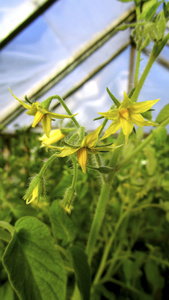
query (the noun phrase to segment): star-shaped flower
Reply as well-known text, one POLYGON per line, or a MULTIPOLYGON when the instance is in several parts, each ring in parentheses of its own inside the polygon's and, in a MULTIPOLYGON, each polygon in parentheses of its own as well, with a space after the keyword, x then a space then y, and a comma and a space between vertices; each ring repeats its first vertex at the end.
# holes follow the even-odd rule
POLYGON ((39 139, 42 143, 42 147, 44 147, 46 145, 50 145, 57 142, 66 136, 66 134, 62 133, 63 132, 59 129, 54 129, 56 130, 51 130, 48 138, 45 133, 42 137, 39 138, 39 139))
POLYGON ((83 139, 80 145, 70 145, 66 144, 64 147, 60 147, 48 145, 46 145, 47 147, 55 149, 61 152, 55 155, 59 157, 64 157, 77 153, 77 157, 79 164, 81 167, 83 172, 86 173, 86 169, 87 163, 88 153, 94 153, 106 151, 111 151, 120 146, 115 146, 112 144, 100 146, 97 146, 98 139, 99 137, 99 133, 102 127, 102 125, 100 125, 96 130, 91 133, 87 134, 83 139))
POLYGON ((39 104, 38 100, 36 103, 29 104, 19 99, 12 93, 10 89, 9 89, 14 98, 19 101, 19 102, 22 106, 28 110, 26 113, 29 115, 33 115, 34 116, 34 120, 32 126, 33 127, 34 127, 41 121, 44 132, 48 138, 51 130, 51 119, 54 118, 59 119, 70 118, 78 114, 70 115, 68 115, 53 113, 48 110, 49 106, 51 102, 51 98, 46 99, 46 100, 39 104))
POLYGON ((117 132, 121 127, 126 139, 126 144, 129 136, 132 132, 134 125, 132 124, 136 124, 138 126, 155 126, 159 124, 150 121, 146 121, 141 114, 149 110, 155 103, 159 101, 159 99, 146 101, 144 102, 132 102, 128 97, 126 93, 124 91, 124 98, 121 104, 118 108, 109 110, 108 112, 103 113, 99 113, 99 114, 108 119, 113 120, 113 121, 103 136, 102 139, 104 139, 117 132))

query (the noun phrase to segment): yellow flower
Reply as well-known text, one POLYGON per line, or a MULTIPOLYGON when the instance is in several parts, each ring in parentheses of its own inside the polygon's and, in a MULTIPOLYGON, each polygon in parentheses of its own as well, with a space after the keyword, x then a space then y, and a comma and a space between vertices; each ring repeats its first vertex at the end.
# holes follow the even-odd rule
POLYGON ((25 112, 29 115, 33 115, 34 116, 34 120, 32 126, 33 127, 35 127, 40 121, 42 124, 42 126, 45 133, 48 138, 51 130, 51 122, 52 118, 62 119, 66 118, 70 118, 78 114, 75 114, 70 116, 68 115, 59 114, 50 112, 48 109, 49 106, 52 100, 51 97, 47 99, 40 104, 39 104, 38 100, 36 103, 29 104, 20 100, 12 93, 10 89, 9 90, 15 99, 18 100, 21 105, 29 111, 25 112))
POLYGON ((69 145, 63 146, 65 147, 60 147, 48 145, 45 145, 48 147, 60 151, 60 153, 58 154, 56 154, 56 156, 61 157, 65 157, 75 153, 77 153, 77 156, 79 164, 81 167, 83 172, 86 173, 86 170, 88 153, 94 153, 106 151, 111 151, 120 146, 117 146, 117 147, 112 144, 100 146, 96 146, 99 137, 99 133, 102 127, 102 125, 100 125, 95 131, 91 133, 86 135, 79 146, 69 145))
POLYGON ((42 147, 47 146, 45 145, 50 145, 57 142, 62 139, 62 138, 66 136, 66 134, 63 134, 61 130, 59 129, 55 129, 57 130, 51 130, 48 138, 45 133, 41 138, 40 136, 39 140, 42 141, 42 147))
POLYGON ((126 139, 126 143, 127 143, 129 135, 130 135, 133 129, 134 123, 138 126, 155 126, 159 124, 150 121, 146 121, 141 114, 149 110, 155 103, 159 101, 159 99, 142 102, 135 103, 130 100, 125 92, 124 93, 124 98, 121 104, 118 108, 110 110, 107 112, 103 113, 99 113, 99 114, 108 119, 113 120, 112 124, 109 127, 106 131, 102 139, 104 139, 117 132, 121 127, 126 139))
POLYGON ((35 200, 39 199, 38 198, 38 184, 37 184, 30 195, 29 195, 27 199, 26 197, 26 204, 29 204, 35 200))

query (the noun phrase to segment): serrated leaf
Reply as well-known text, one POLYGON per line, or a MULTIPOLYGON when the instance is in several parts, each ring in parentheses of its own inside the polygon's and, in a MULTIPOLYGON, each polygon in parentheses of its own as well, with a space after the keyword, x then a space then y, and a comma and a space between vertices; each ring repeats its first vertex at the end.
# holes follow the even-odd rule
POLYGON ((61 257, 55 248, 48 227, 36 218, 32 217, 23 217, 16 222, 14 235, 7 247, 3 259, 3 263, 8 274, 9 279, 20 300, 44 300, 48 299, 53 300, 65 300, 66 280, 66 275, 61 257))
POLYGON ((169 104, 168 104, 166 105, 165 105, 161 111, 159 113, 156 119, 156 122, 159 123, 160 123, 166 119, 169 115, 169 104))
POLYGON ((83 300, 89 300, 90 298, 91 277, 90 272, 90 268, 88 264, 88 261, 86 253, 79 247, 77 246, 73 246, 75 247, 70 248, 70 251, 74 268, 75 272, 76 279, 78 287, 81 293, 82 297, 83 300))
POLYGON ((153 129, 153 133, 155 144, 158 147, 162 147, 164 144, 167 138, 167 131, 165 127, 157 127, 154 131, 153 129))
POLYGON ((57 200, 53 202, 50 209, 50 217, 52 225, 53 231, 54 236, 57 238, 62 240, 62 244, 65 245, 73 241, 76 235, 76 231, 73 223, 69 216, 67 214, 65 210, 60 205, 58 201, 57 200))

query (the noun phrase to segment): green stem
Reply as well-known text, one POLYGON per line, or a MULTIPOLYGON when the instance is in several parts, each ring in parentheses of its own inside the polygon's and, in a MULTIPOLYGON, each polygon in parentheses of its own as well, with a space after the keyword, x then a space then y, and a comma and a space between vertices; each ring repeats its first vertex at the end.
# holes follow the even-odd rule
POLYGON ((56 154, 53 154, 44 164, 40 171, 38 176, 42 177, 49 165, 50 164, 54 161, 52 160, 55 160, 57 158, 56 154))
POLYGON ((141 89, 144 83, 147 76, 148 75, 151 68, 156 58, 152 55, 150 55, 150 57, 146 66, 141 76, 139 81, 138 82, 136 86, 136 88, 131 98, 132 101, 135 102, 136 102, 141 89))
POLYGON ((94 284, 96 284, 100 278, 105 267, 107 258, 109 254, 109 252, 115 237, 118 230, 123 220, 128 213, 128 211, 126 211, 120 218, 117 223, 114 231, 112 235, 108 241, 105 247, 104 252, 102 257, 101 262, 98 269, 97 273, 94 280, 94 284))
MULTIPOLYGON (((52 101, 54 99, 60 100, 59 101, 64 108, 68 114, 69 115, 71 116, 72 114, 68 107, 67 106, 64 101, 60 96, 56 95, 52 96, 48 98, 47 99, 47 100, 51 100, 52 101)), ((80 128, 80 126, 76 119, 73 117, 71 118, 77 128, 80 128)))
POLYGON ((140 62, 141 51, 139 49, 137 52, 136 61, 135 71, 134 84, 135 88, 136 87, 138 83, 139 72, 140 62))
MULTIPOLYGON (((118 147, 120 148, 116 148, 113 152, 111 160, 109 166, 113 168, 116 166, 120 152, 121 152, 121 148, 123 147, 118 147)), ((116 144, 116 146, 118 146, 124 143, 124 135, 122 131, 121 131, 118 136, 116 144)))
POLYGON ((141 89, 150 70, 153 64, 160 53, 163 49, 167 42, 169 38, 169 33, 168 33, 160 44, 157 44, 155 43, 151 53, 147 64, 142 74, 134 92, 131 98, 132 101, 135 102, 136 102, 141 89))
MULTIPOLYGON (((101 166, 101 162, 99 154, 95 154, 96 163, 97 167, 100 167, 101 166)), ((106 176, 105 178, 104 174, 101 173, 99 174, 102 182, 102 184, 106 183, 106 176)))
MULTIPOLYGON (((126 159, 125 159, 118 165, 114 172, 116 172, 120 169, 124 167, 131 159, 136 156, 138 152, 139 152, 152 140, 154 136, 153 137, 153 132, 136 148, 126 159)), ((169 117, 165 119, 158 127, 162 127, 167 125, 169 122, 169 117)))
POLYGON ((106 207, 110 192, 111 186, 107 184, 103 184, 100 196, 98 202, 94 217, 90 233, 89 232, 88 244, 87 242, 86 252, 88 256, 89 265, 91 263, 93 252, 98 235, 105 213, 106 207))
POLYGON ((106 117, 103 122, 102 127, 99 133, 99 138, 101 134, 104 129, 104 128, 106 125, 108 121, 108 119, 106 117))
MULTIPOLYGON (((143 295, 141 296, 143 297, 146 295, 143 293, 131 286, 129 286, 122 282, 118 280, 113 278, 109 278, 108 281, 116 284, 120 286, 124 289, 130 290, 132 292, 139 295, 143 295)), ((107 278, 106 278, 103 280, 99 281, 100 284, 101 282, 101 284, 106 282, 107 280, 107 278)))
MULTIPOLYGON (((104 249, 104 251, 99 267, 96 275, 94 280, 94 284, 96 284, 100 278, 105 267, 107 258, 108 258, 109 253, 113 242, 114 242, 117 232, 123 221, 126 216, 130 213, 129 210, 125 210, 121 215, 117 223, 116 224, 115 228, 113 233, 109 239, 104 249)), ((137 198, 132 202, 130 203, 130 207, 133 207, 138 200, 137 198)))
POLYGON ((71 186, 74 191, 75 191, 75 185, 77 181, 78 171, 78 165, 74 156, 75 155, 71 155, 72 163, 73 161, 73 165, 74 169, 73 167, 74 173, 72 183, 72 185, 71 186))

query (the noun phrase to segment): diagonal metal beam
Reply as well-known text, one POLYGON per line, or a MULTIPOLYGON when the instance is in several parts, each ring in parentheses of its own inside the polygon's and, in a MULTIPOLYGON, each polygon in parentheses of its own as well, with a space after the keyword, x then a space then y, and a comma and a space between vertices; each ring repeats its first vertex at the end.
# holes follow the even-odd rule
POLYGON ((19 33, 33 21, 47 9, 58 0, 41 0, 31 3, 30 4, 31 8, 29 14, 28 12, 27 17, 22 20, 17 22, 17 25, 16 22, 16 18, 14 19, 15 21, 13 28, 6 33, 4 34, 3 24, 0 23, 1 28, 0 39, 0 49, 1 49, 5 46, 19 33))
MULTIPOLYGON (((73 94, 83 86, 86 82, 92 78, 98 73, 105 67, 121 53, 130 45, 130 40, 124 44, 108 59, 87 75, 84 79, 79 82, 71 89, 65 93, 62 97, 65 100, 73 94)), ((17 117, 15 114, 12 114, 8 119, 3 122, 3 125, 6 126, 17 117)), ((60 102, 57 102, 57 103, 52 106, 51 105, 51 110, 53 110, 59 106, 60 104, 60 102)), ((20 109, 22 109, 22 113, 25 110, 21 105, 20 109)))
MULTIPOLYGON (((44 94, 60 81, 86 59, 93 53, 103 45, 117 33, 117 27, 124 22, 132 22, 135 18, 135 8, 133 7, 123 14, 117 19, 111 23, 108 27, 98 34, 88 43, 81 50, 74 54, 71 58, 67 60, 63 67, 57 68, 40 82, 35 88, 31 88, 31 90, 27 92, 28 99, 32 102, 34 102, 40 97, 44 94)), ((12 120, 22 113, 24 109, 17 101, 14 105, 9 106, 5 114, 1 114, 0 119, 1 124, 5 125, 9 124, 12 120)))

